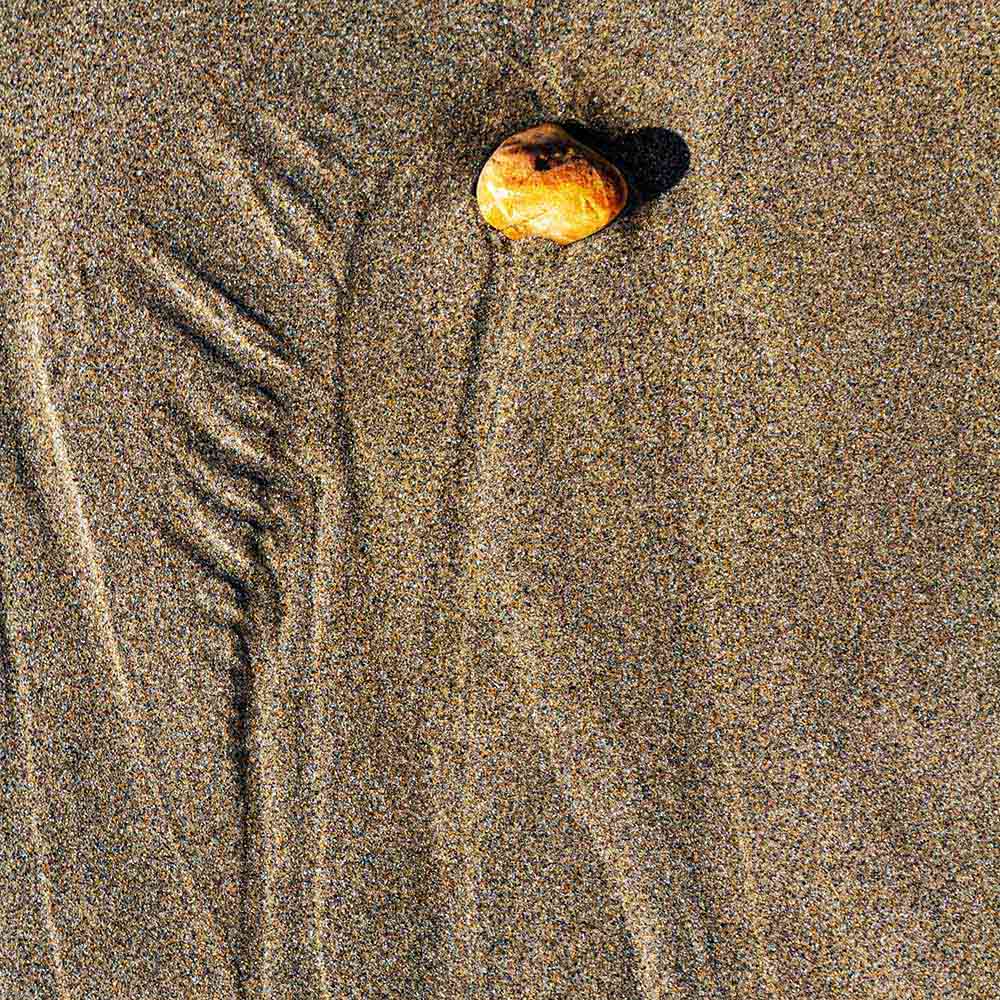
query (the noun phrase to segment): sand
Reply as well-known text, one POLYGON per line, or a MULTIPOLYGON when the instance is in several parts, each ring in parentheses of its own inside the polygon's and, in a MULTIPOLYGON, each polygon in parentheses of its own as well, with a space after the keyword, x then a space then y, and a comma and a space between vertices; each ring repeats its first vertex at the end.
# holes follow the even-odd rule
POLYGON ((667 998, 932 1000, 1000 996, 997 429, 997 19, 980 4, 614 4, 585 0, 369 4, 12 3, 2 15, 0 125, 0 994, 7 1000, 342 1000, 663 1000, 667 998), (635 196, 613 226, 570 247, 507 240, 480 220, 472 193, 480 166, 505 136, 541 121, 563 122, 625 171, 635 196))

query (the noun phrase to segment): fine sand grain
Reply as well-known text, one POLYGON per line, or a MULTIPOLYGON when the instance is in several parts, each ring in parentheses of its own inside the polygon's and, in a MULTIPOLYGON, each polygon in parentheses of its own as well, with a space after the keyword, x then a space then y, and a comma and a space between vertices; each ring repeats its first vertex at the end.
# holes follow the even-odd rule
POLYGON ((3 1000, 674 1000, 968 1000, 1000 996, 1000 653, 998 553, 997 20, 984 4, 609 4, 601 0, 464 0, 452 3, 15 3, 0 15, 0 991, 3 1000), (611 227, 569 246, 509 240, 483 223, 472 192, 482 163, 506 136, 544 121, 559 122, 627 174, 630 203, 611 227))

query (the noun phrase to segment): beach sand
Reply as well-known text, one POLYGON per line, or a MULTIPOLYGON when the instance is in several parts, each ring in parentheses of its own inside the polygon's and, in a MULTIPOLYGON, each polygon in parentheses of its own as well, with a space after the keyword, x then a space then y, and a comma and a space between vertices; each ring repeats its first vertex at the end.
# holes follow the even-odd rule
POLYGON ((0 130, 0 992, 6 999, 425 1000, 762 1000, 987 998, 1000 995, 997 428, 997 18, 975 4, 603 4, 593 0, 364 4, 348 0, 305 4, 19 3, 2 16, 0 130), (572 246, 505 239, 480 219, 473 194, 478 170, 505 136, 543 121, 563 122, 626 172, 634 195, 609 228, 572 246))

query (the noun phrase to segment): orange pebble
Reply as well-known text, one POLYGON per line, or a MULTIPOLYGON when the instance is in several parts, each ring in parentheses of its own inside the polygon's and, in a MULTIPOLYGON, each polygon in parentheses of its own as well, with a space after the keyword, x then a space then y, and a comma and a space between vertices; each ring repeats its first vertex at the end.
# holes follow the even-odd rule
POLYGON ((578 142, 558 125, 547 123, 520 132, 505 140, 495 151, 482 169, 477 184, 476 195, 481 214, 487 223, 512 239, 538 236, 565 245, 587 237, 603 228, 616 218, 626 204, 629 188, 620 171, 600 154, 578 142))

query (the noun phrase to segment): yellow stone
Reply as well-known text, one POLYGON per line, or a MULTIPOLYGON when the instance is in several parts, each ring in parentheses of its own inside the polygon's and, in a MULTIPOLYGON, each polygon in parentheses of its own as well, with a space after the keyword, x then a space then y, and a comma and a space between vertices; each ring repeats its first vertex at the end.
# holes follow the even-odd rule
POLYGON ((477 184, 476 195, 481 214, 489 225, 515 240, 535 236, 565 245, 584 238, 602 229, 615 219, 625 205, 628 197, 628 186, 621 172, 600 154, 579 142, 558 125, 546 123, 518 133, 505 140, 494 152, 481 171, 477 184))

